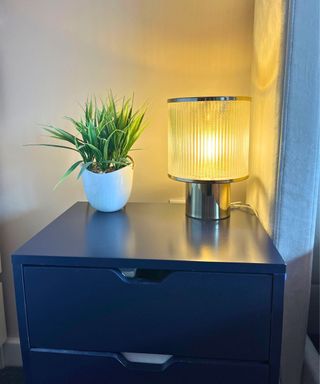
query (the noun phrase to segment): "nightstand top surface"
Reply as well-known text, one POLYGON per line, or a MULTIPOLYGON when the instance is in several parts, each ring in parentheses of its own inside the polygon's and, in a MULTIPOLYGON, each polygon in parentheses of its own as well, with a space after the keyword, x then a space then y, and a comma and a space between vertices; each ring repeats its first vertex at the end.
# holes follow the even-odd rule
POLYGON ((100 213, 91 208, 88 203, 78 202, 42 230, 14 253, 13 262, 25 264, 87 266, 91 267, 148 268, 227 271, 254 273, 284 273, 285 264, 269 237, 256 217, 250 213, 239 210, 233 210, 229 219, 216 222, 208 222, 187 218, 185 214, 185 206, 181 204, 155 203, 129 203, 124 210, 113 213, 100 213))

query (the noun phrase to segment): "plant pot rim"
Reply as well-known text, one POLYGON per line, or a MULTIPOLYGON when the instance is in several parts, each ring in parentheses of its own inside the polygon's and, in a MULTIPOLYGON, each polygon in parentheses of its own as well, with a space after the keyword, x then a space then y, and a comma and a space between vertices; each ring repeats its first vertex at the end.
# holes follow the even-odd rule
MULTIPOLYGON (((88 169, 85 169, 85 172, 89 172, 93 174, 100 175, 107 175, 116 173, 123 170, 124 169, 128 168, 129 167, 134 168, 134 163, 130 159, 131 163, 116 170, 115 170, 108 172, 95 172, 88 169)), ((82 165, 83 167, 83 162, 82 165)))

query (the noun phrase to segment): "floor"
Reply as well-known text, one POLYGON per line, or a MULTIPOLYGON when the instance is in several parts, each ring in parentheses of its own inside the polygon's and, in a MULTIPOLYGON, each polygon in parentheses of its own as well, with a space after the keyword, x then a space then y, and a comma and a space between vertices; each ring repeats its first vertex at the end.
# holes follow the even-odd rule
POLYGON ((6 368, 1 370, 0 371, 0 384, 22 384, 24 383, 22 369, 20 368, 6 368))

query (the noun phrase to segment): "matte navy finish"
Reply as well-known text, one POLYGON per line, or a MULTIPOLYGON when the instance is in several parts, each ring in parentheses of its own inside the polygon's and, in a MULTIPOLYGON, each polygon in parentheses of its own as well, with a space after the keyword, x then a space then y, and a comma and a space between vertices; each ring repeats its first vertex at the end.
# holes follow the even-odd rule
POLYGON ((83 384, 112 384, 116 383, 123 384, 193 384, 197 383, 208 384, 233 384, 237 383, 254 384, 268 384, 268 376, 269 370, 267 365, 257 364, 226 362, 185 359, 173 359, 163 366, 147 364, 128 364, 122 358, 112 354, 91 355, 84 353, 80 354, 71 352, 65 353, 60 353, 41 351, 32 351, 30 359, 32 384, 68 384, 72 383, 83 384))
POLYGON ((228 274, 197 272, 173 272, 160 282, 144 282, 123 278, 118 271, 107 269, 97 269, 50 267, 26 267, 24 271, 25 291, 29 329, 30 346, 40 348, 97 351, 130 352, 168 354, 179 356, 258 361, 267 361, 269 352, 271 309, 272 277, 268 275, 228 274), (244 306, 246 310, 246 318, 242 315, 244 306), (47 308, 40 312, 37 308, 47 308))
POLYGON ((14 253, 14 260, 29 264, 111 267, 115 266, 159 269, 196 270, 225 272, 280 273, 285 271, 285 264, 258 220, 254 215, 238 210, 233 210, 230 219, 219 221, 203 221, 186 217, 184 204, 154 204, 136 203, 128 204, 124 210, 108 214, 95 211, 86 203, 77 203, 50 224, 14 253))
POLYGON ((21 345, 27 384, 54 383, 139 383, 143 384, 200 383, 278 384, 282 326, 283 297, 285 264, 255 216, 241 211, 233 211, 230 219, 217 222, 205 222, 184 217, 184 205, 156 204, 128 204, 125 210, 110 214, 97 213, 86 203, 77 203, 13 254, 13 263, 21 345), (173 355, 165 364, 132 363, 126 360, 122 352, 173 355))

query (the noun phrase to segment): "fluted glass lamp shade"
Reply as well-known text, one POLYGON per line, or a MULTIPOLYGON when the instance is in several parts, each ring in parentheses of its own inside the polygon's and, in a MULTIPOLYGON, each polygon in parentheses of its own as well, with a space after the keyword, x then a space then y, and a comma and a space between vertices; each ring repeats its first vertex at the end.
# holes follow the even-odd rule
MULTIPOLYGON (((250 97, 240 96, 174 98, 168 100, 169 117, 168 140, 168 173, 171 178, 189 183, 199 183, 220 184, 243 180, 248 177, 249 136, 250 114, 250 97)), ((208 188, 200 185, 201 189, 208 188)))
POLYGON ((250 106, 250 97, 221 97, 201 98, 192 98, 169 99, 168 103, 169 111, 168 152, 168 173, 172 177, 188 181, 222 181, 242 179, 248 177, 248 158, 250 106))

